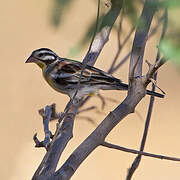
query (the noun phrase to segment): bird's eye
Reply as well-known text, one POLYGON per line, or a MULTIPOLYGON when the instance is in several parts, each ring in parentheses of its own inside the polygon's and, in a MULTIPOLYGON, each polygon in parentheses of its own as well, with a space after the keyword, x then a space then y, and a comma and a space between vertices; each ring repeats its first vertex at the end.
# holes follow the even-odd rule
POLYGON ((41 53, 40 52, 39 57, 41 57, 45 54, 43 53, 41 53))

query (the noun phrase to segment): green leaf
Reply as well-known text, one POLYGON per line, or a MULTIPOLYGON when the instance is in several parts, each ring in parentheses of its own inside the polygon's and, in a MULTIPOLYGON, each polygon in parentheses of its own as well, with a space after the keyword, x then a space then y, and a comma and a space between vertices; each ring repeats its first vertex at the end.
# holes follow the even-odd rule
POLYGON ((160 2, 159 1, 159 6, 163 8, 165 7, 168 8, 178 8, 179 5, 180 7, 180 0, 164 0, 160 2))
POLYGON ((160 44, 159 48, 162 53, 164 56, 166 58, 171 60, 175 63, 180 65, 180 45, 175 45, 171 42, 169 40, 165 39, 166 40, 163 40, 160 44))
POLYGON ((69 8, 68 8, 72 1, 73 0, 53 0, 53 6, 51 12, 51 22, 54 27, 58 27, 60 24, 62 20, 63 15, 64 17, 64 12, 69 10, 69 8))

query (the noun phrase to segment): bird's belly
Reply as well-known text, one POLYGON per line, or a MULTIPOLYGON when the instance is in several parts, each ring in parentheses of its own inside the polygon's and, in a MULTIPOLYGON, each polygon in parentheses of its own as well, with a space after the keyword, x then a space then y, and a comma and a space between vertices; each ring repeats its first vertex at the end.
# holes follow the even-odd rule
MULTIPOLYGON (((97 89, 93 87, 84 87, 80 86, 80 88, 77 93, 76 96, 77 99, 80 99, 85 96, 88 95, 88 96, 98 93, 98 89, 97 89)), ((70 92, 69 96, 72 98, 76 92, 76 88, 75 88, 70 92)))
MULTIPOLYGON (((73 98, 77 88, 76 87, 77 84, 73 84, 73 85, 67 83, 67 84, 65 83, 63 79, 62 80, 61 82, 59 79, 58 83, 52 76, 46 76, 46 74, 43 74, 44 78, 49 85, 55 90, 61 93, 66 94, 71 98, 73 98)), ((80 87, 76 95, 76 98, 80 99, 85 96, 87 95, 91 95, 96 93, 98 92, 98 88, 94 86, 84 86, 80 84, 80 87)))

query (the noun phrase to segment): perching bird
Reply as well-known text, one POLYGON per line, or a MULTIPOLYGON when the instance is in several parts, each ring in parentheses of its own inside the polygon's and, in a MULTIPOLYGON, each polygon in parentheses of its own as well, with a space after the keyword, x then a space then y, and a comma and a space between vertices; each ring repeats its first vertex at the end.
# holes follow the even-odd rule
MULTIPOLYGON (((51 50, 47 48, 42 48, 34 51, 26 61, 26 63, 36 63, 42 70, 43 76, 47 82, 51 87, 57 91, 68 95, 72 99, 76 91, 83 64, 80 62, 64 58, 61 58, 55 53, 51 50)), ((78 91, 75 98, 80 99, 86 95, 90 95, 98 92, 99 89, 106 90, 128 90, 128 85, 123 83, 118 79, 107 73, 99 69, 92 66, 86 65, 82 75, 78 91)), ((164 97, 164 95, 154 92, 147 90, 147 94, 162 98, 164 97)))

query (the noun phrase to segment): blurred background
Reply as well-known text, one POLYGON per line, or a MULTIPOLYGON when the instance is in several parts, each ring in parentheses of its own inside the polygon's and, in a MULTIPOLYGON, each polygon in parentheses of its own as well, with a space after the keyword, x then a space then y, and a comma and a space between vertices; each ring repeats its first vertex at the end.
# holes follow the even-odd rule
MULTIPOLYGON (((1 2, 0 12, 1 12, 0 20, 1 24, 0 33, 1 38, 0 48, 1 68, 0 73, 1 87, 0 100, 1 106, 0 110, 1 120, 0 132, 2 137, 0 152, 1 156, 0 169, 0 178, 11 180, 22 180, 31 178, 45 153, 45 149, 35 149, 32 137, 37 132, 39 138, 43 139, 43 131, 42 120, 38 113, 39 109, 46 106, 47 104, 56 103, 58 112, 62 112, 69 98, 64 95, 58 93, 49 87, 42 77, 41 71, 36 65, 24 63, 34 49, 43 47, 47 47, 55 51, 59 56, 73 58, 77 59, 81 62, 88 48, 88 44, 81 44, 83 38, 96 16, 97 5, 96 1, 91 1, 77 0, 67 4, 66 10, 59 8, 62 6, 57 6, 57 1, 44 0, 18 1, 12 1, 9 0, 1 2)), ((154 106, 152 118, 147 141, 145 151, 148 152, 171 156, 180 157, 180 143, 178 140, 180 136, 180 70, 177 64, 169 61, 159 70, 158 79, 158 84, 167 94, 164 99, 156 99, 154 106)), ((72 178, 73 180, 82 179, 114 180, 119 179, 125 179, 127 171, 135 157, 134 155, 115 150, 99 147, 85 160, 72 178)), ((68 145, 59 163, 59 167, 76 147, 95 129, 96 125, 100 123, 108 113, 114 109, 123 99, 127 92, 109 91, 100 93, 104 96, 112 99, 106 99, 106 105, 103 111, 101 108, 101 101, 96 97, 91 98, 86 107, 96 104, 98 108, 93 111, 81 114, 79 118, 76 118, 73 138, 68 145), (82 117, 92 117, 95 123, 94 124, 82 117)), ((130 148, 138 149, 141 141, 149 99, 147 95, 137 107, 135 113, 130 115, 114 128, 107 138, 109 142, 130 148)), ((144 179, 148 180, 157 179, 167 180, 180 178, 179 169, 180 163, 169 161, 143 157, 142 161, 133 178, 139 180, 144 179)), ((117 51, 117 34, 115 28, 111 33, 109 42, 106 44, 95 65, 97 67, 107 71, 117 51)), ((157 44, 160 32, 148 41, 145 58, 153 62, 156 56, 157 48, 157 44)), ((128 74, 128 61, 113 75, 127 82, 128 74)), ((169 13, 171 28, 179 23, 177 18, 180 14, 180 10, 172 9, 169 13)), ((123 50, 121 55, 118 60, 121 60, 132 46, 132 38, 123 50)), ((122 35, 126 33, 131 20, 124 21, 122 35)), ((54 130, 56 123, 52 121, 51 126, 52 131, 54 130)), ((147 69, 147 65, 144 63, 144 73, 147 69)), ((102 4, 105 10, 107 7, 102 4)))

